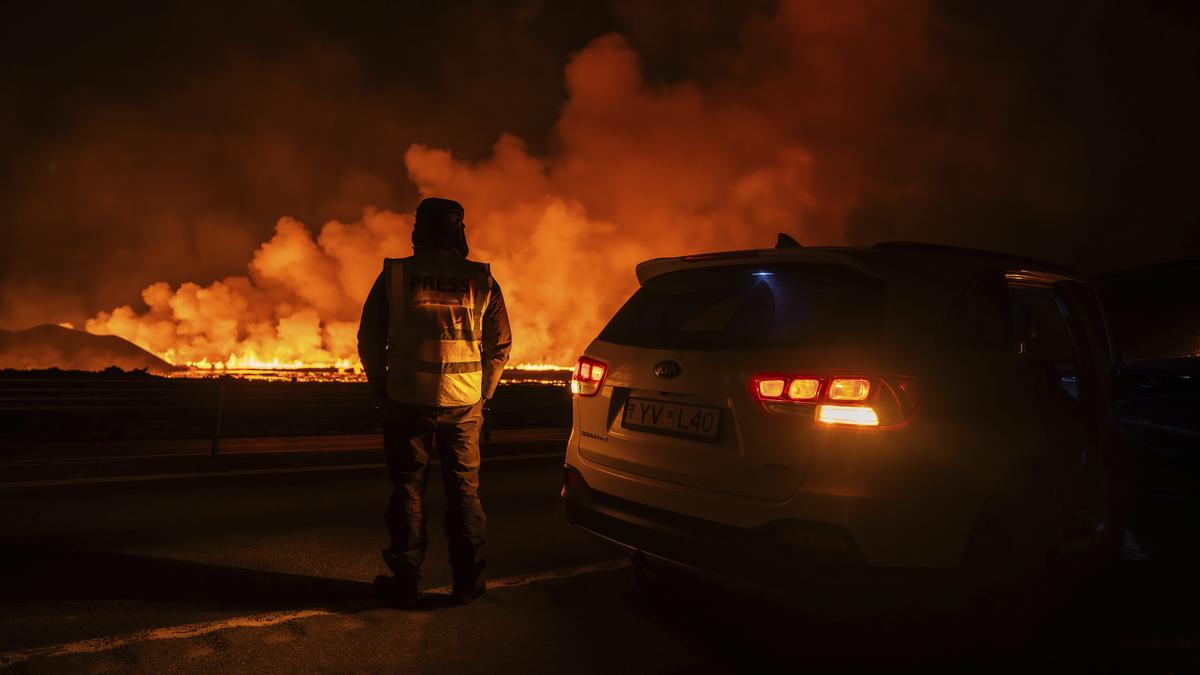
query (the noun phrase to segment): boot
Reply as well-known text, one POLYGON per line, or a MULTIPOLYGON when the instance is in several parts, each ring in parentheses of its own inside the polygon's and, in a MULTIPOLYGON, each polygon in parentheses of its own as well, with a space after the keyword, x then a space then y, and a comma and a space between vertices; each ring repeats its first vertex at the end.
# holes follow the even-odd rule
POLYGON ((373 587, 376 594, 387 606, 395 608, 406 609, 415 607, 419 602, 418 579, 415 575, 380 575, 374 580, 373 587))
POLYGON ((481 559, 469 567, 465 565, 453 568, 453 586, 452 595, 455 601, 461 604, 468 604, 483 594, 486 589, 486 582, 483 576, 483 571, 487 560, 481 559))
POLYGON ((399 608, 410 608, 417 605, 419 597, 418 587, 420 576, 419 568, 411 568, 404 565, 400 557, 390 550, 386 549, 382 552, 385 563, 394 572, 394 576, 380 575, 374 580, 373 587, 377 595, 389 606, 399 608))

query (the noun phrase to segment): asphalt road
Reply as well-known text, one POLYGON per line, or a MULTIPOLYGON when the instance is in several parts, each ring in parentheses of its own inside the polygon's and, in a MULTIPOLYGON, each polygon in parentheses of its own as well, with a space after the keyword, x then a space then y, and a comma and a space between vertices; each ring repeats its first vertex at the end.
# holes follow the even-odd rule
MULTIPOLYGON (((1139 573, 1121 580, 1126 596, 1116 624, 1099 626, 1081 616, 1077 625, 1042 627, 1041 643, 1055 646, 1052 651, 1024 649, 1030 635, 893 600, 874 608, 868 594, 843 587, 797 609, 673 576, 639 589, 620 559, 564 523, 558 499, 560 463, 552 460, 485 463, 482 493, 491 524, 487 552, 492 588, 471 606, 451 606, 444 592, 451 578, 435 516, 424 583, 429 592, 421 608, 406 612, 379 607, 367 583, 384 569, 377 554, 386 541, 381 516, 389 488, 380 470, 250 476, 0 491, 0 666, 16 672, 263 672, 382 671, 428 673, 796 672, 803 671, 1060 670, 1187 672, 1195 663, 1195 628, 1143 598, 1162 591, 1139 573)), ((441 513, 443 498, 434 480, 427 499, 433 513, 441 513)))
MULTIPOLYGON (((0 443, 0 464, 94 461, 104 459, 191 456, 208 456, 211 452, 213 442, 209 439, 25 443, 0 443)), ((341 452, 359 450, 378 450, 382 445, 382 434, 358 434, 354 435, 337 435, 225 438, 220 441, 219 453, 225 455, 269 453, 341 452)), ((546 428, 498 429, 490 432, 490 443, 498 445, 538 442, 566 442, 570 428, 550 427, 546 428)))

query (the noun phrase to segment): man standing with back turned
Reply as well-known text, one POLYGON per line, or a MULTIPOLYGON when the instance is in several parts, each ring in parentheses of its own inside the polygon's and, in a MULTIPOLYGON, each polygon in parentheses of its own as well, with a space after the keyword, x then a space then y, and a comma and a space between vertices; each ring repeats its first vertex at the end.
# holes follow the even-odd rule
POLYGON ((359 355, 372 390, 384 407, 384 446, 393 492, 385 517, 392 541, 382 557, 395 576, 381 576, 374 581, 377 591, 389 604, 409 608, 417 603, 420 572, 426 549, 426 520, 421 503, 433 447, 437 448, 447 504, 444 526, 453 573, 453 596, 460 602, 469 602, 484 592, 483 561, 479 554, 485 535, 486 519, 478 494, 483 402, 494 394, 511 348, 511 333, 502 293, 487 264, 468 260, 463 206, 448 199, 426 198, 417 207, 412 239, 414 255, 400 259, 386 259, 363 307, 358 338, 359 355))

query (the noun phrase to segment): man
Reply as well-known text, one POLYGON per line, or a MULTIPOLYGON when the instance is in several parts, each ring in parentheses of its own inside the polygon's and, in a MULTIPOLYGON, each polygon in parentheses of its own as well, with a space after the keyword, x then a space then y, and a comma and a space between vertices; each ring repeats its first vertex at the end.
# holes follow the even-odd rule
POLYGON ((372 390, 384 407, 384 446, 393 492, 385 517, 392 541, 382 555, 394 576, 379 576, 374 587, 390 604, 409 608, 417 603, 420 572, 426 549, 426 519, 421 505, 432 449, 437 448, 447 503, 444 525, 453 573, 453 595, 459 602, 469 602, 484 592, 483 560, 478 553, 484 541, 486 518, 477 493, 483 403, 494 394, 511 348, 511 333, 502 293, 487 264, 468 260, 463 207, 451 199, 427 198, 418 205, 412 237, 414 256, 387 260, 364 305, 358 336, 359 355, 372 390))

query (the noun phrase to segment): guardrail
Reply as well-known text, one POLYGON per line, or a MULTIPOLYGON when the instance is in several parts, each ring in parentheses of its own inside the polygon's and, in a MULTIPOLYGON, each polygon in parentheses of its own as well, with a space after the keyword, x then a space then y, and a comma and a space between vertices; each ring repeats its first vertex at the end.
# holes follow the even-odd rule
MULTIPOLYGON (((188 438, 210 438, 212 454, 219 454, 223 437, 378 433, 381 429, 381 413, 365 382, 267 382, 225 377, 206 379, 134 378, 0 378, 0 443, 188 438)), ((569 426, 569 395, 560 388, 531 385, 510 385, 503 387, 485 412, 484 436, 491 433, 496 411, 503 411, 505 429, 527 426, 569 426)))

